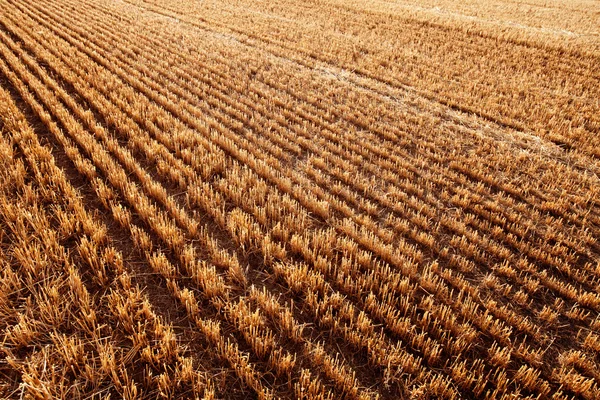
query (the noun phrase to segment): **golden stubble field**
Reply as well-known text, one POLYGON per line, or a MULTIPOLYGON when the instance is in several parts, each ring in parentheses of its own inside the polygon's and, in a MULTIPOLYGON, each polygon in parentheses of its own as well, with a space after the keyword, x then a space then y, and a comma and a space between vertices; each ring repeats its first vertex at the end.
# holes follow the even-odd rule
POLYGON ((370 1, 347 0, 0 0, 0 399, 180 399, 599 399, 600 393, 600 5, 597 1, 422 0, 370 1))

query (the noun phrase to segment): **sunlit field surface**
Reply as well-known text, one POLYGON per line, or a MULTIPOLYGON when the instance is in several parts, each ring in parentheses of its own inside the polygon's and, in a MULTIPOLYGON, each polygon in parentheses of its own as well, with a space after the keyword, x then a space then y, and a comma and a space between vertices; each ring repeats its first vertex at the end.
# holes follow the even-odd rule
POLYGON ((600 2, 592 0, 388 0, 0 0, 0 399, 189 399, 600 399, 600 2))

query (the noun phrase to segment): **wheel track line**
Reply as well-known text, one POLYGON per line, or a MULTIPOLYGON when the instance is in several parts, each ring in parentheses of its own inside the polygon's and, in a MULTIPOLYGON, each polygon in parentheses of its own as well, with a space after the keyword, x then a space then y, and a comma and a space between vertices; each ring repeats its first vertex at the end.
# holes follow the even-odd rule
MULTIPOLYGON (((522 133, 527 130, 520 121, 504 120, 471 107, 461 105, 451 100, 441 99, 412 87, 404 82, 399 85, 394 82, 386 82, 374 76, 366 71, 358 71, 354 70, 352 73, 364 79, 373 80, 381 84, 387 85, 394 88, 406 90, 416 93, 422 97, 431 101, 437 102, 458 112, 465 114, 474 114, 498 126, 513 129, 522 133)), ((164 16, 177 19, 203 30, 212 30, 186 18, 173 9, 161 7, 151 3, 141 0, 145 4, 151 6, 152 11, 164 16)), ((214 25, 221 26, 230 31, 260 40, 260 41, 292 51, 293 49, 271 40, 247 33, 217 22, 212 22, 200 17, 201 21, 208 25, 212 24, 214 25)), ((298 63, 310 69, 310 64, 297 60, 292 60, 288 58, 289 62, 298 63)), ((328 67, 336 69, 336 67, 326 61, 319 59, 320 62, 324 62, 328 67)), ((139 8, 138 4, 130 0, 123 0, 123 1, 139 8)), ((308 58, 316 58, 308 54, 308 58)), ((249 45, 246 41, 242 42, 249 45)), ((346 74, 350 71, 345 70, 346 74)), ((359 86, 361 84, 355 83, 359 86)))

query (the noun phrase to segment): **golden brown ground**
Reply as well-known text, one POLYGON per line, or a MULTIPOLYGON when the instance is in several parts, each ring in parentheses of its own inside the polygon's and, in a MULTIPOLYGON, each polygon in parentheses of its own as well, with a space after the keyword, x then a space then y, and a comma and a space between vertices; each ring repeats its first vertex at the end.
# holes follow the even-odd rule
POLYGON ((0 398, 289 398, 312 399, 485 398, 600 399, 600 22, 598 1, 482 1, 224 0, 0 0, 0 398))

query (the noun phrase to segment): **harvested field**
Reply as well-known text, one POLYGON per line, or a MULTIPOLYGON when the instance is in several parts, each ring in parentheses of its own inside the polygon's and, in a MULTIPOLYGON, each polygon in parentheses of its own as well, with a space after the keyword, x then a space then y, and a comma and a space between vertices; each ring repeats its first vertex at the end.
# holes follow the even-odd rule
POLYGON ((388 1, 326 0, 0 0, 0 398, 15 399, 435 399, 600 399, 600 2, 593 0, 392 0, 388 1))

